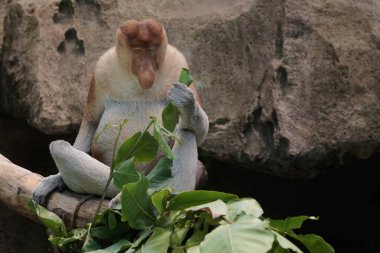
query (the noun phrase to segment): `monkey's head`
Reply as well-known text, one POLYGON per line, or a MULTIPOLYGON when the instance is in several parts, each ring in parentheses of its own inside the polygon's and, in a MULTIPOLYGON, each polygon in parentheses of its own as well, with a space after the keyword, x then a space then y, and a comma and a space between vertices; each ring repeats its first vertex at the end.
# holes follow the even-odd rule
POLYGON ((156 71, 161 67, 165 56, 167 44, 167 38, 165 30, 159 22, 149 19, 141 21, 129 20, 123 23, 119 28, 117 32, 116 45, 117 53, 119 58, 136 77, 140 85, 144 89, 150 89, 154 83, 156 71))

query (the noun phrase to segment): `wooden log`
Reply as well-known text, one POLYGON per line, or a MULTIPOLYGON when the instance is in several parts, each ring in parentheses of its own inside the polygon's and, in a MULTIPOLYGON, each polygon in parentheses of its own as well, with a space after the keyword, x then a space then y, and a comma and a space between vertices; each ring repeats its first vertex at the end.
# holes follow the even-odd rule
MULTIPOLYGON (((16 211, 22 215, 32 219, 38 221, 37 216, 27 208, 27 204, 32 198, 32 193, 43 177, 42 176, 14 164, 5 157, 0 154, 0 201, 4 203, 12 210, 16 211)), ((92 220, 100 200, 100 198, 95 196, 90 198, 88 195, 79 194, 68 191, 63 191, 62 193, 56 192, 50 194, 48 201, 47 209, 57 214, 63 219, 67 227, 83 227, 92 220), (75 215, 76 208, 77 210, 76 215, 75 215)), ((108 206, 109 201, 105 200, 102 206, 102 210, 108 206)))

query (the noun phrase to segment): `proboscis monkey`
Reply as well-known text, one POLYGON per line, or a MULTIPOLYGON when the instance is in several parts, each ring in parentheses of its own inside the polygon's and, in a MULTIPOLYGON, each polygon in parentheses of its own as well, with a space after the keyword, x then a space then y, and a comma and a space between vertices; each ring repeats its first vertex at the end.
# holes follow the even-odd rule
MULTIPOLYGON (((173 147, 176 158, 172 166, 173 184, 174 190, 178 191, 195 189, 196 179, 202 172, 197 169, 198 159, 197 148, 202 142, 208 131, 208 117, 200 106, 197 94, 193 85, 189 87, 177 82, 182 68, 187 68, 188 64, 182 53, 168 43, 166 32, 162 25, 156 21, 148 19, 143 21, 130 20, 123 23, 116 32, 116 45, 103 54, 98 61, 90 85, 86 107, 78 135, 73 146, 62 140, 55 141, 50 144, 50 151, 58 169, 58 174, 44 178, 34 191, 33 198, 39 203, 45 203, 47 195, 57 188, 62 189, 65 185, 74 192, 101 195, 104 190, 108 176, 113 153, 113 146, 118 131, 114 128, 105 128, 106 124, 119 124, 123 119, 128 119, 128 123, 123 129, 120 136, 118 146, 128 137, 138 131, 143 131, 150 121, 149 116, 156 116, 160 121, 162 110, 170 100, 180 111, 180 120, 174 132, 181 142, 176 141, 173 147), (98 133, 104 130, 96 139, 98 133)), ((105 195, 110 198, 115 197, 119 191, 112 183, 105 195)), ((139 169, 145 173, 149 172, 149 165, 139 169)))

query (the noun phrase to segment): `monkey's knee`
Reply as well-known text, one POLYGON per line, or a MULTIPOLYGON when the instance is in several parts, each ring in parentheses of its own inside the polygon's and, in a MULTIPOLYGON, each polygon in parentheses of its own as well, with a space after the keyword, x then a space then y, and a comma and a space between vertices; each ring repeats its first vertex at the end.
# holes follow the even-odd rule
POLYGON ((195 188, 198 189, 199 189, 205 186, 206 183, 208 178, 208 174, 206 169, 204 165, 201 161, 198 160, 197 164, 196 179, 196 184, 195 188))
MULTIPOLYGON (((68 188, 75 192, 100 195, 103 193, 109 174, 109 167, 95 159, 86 153, 76 149, 67 142, 65 141, 53 141, 50 146, 50 152, 63 179, 68 188)), ((114 197, 118 192, 118 190, 115 186, 111 184, 106 194, 107 197, 114 197)))

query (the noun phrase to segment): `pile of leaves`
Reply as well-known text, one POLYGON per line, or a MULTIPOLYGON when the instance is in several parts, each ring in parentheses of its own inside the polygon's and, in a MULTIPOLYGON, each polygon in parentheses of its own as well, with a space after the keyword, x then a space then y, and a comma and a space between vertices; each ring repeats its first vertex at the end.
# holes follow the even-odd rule
MULTIPOLYGON (((94 219, 86 228, 77 228, 68 232, 62 220, 55 214, 38 205, 33 200, 29 204, 29 208, 36 213, 42 223, 51 230, 49 241, 63 252, 76 253, 82 252, 101 253, 167 253, 212 253, 264 253, 268 252, 279 253, 302 252, 306 250, 311 253, 333 253, 334 249, 319 236, 312 234, 302 235, 293 231, 300 228, 303 222, 314 217, 303 216, 288 218, 284 220, 272 220, 263 217, 263 210, 257 201, 252 198, 239 199, 237 195, 213 191, 198 190, 174 193, 171 187, 172 178, 171 169, 175 155, 168 144, 168 140, 175 137, 172 133, 179 117, 177 108, 170 104, 164 109, 162 117, 163 127, 159 124, 154 116, 144 131, 136 133, 122 143, 116 153, 114 149, 114 160, 110 169, 110 174, 105 191, 111 182, 121 190, 121 202, 99 213, 100 203, 94 219), (165 155, 147 176, 137 171, 136 164, 150 162, 155 158, 160 149, 165 155)), ((189 85, 192 81, 188 71, 181 72, 180 82, 189 85)), ((106 127, 118 127, 120 136, 122 129, 129 122, 125 120, 120 125, 106 127)))

